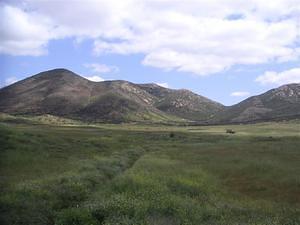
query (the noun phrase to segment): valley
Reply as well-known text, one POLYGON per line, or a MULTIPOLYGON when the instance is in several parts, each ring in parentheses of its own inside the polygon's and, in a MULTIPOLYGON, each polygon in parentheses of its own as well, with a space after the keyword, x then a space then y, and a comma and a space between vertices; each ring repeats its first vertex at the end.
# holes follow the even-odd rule
POLYGON ((300 225, 300 0, 252 1, 220 1, 194 0, 190 1, 148 0, 0 0, 0 225, 300 225))
POLYGON ((20 118, 6 115, 2 115, 0 124, 1 166, 1 215, 0 220, 2 224, 36 224, 41 225, 60 224, 89 224, 93 225, 108 224, 248 224, 266 225, 299 224, 300 191, 299 186, 300 166, 299 168, 300 121, 263 123, 244 125, 206 126, 175 126, 128 124, 87 124, 55 118, 20 118), (236 134, 226 134, 225 129, 233 129, 236 134))

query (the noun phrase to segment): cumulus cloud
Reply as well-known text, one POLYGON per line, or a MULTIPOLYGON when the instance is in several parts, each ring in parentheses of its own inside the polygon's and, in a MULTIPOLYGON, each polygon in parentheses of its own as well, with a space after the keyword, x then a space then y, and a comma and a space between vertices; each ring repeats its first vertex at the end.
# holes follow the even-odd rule
POLYGON ((158 85, 162 87, 169 88, 169 84, 165 82, 163 83, 155 83, 158 85))
POLYGON ((233 92, 229 95, 231 96, 238 97, 243 97, 248 96, 251 94, 249 92, 245 91, 235 91, 237 92, 233 92))
POLYGON ((94 40, 94 53, 99 55, 112 53, 119 54, 134 54, 138 53, 144 55, 142 63, 147 66, 151 66, 169 70, 188 72, 203 76, 223 71, 235 65, 253 65, 262 63, 291 61, 299 58, 300 52, 296 44, 299 39, 299 32, 296 27, 300 12, 300 0, 274 0, 270 2, 258 0, 199 0, 177 1, 168 0, 160 1, 126 0, 120 1, 116 0, 104 1, 106 0, 73 1, 71 5, 68 0, 54 1, 25 0, 13 5, 2 4, 0 14, 2 19, 0 23, 1 35, 0 53, 19 55, 36 55, 45 54, 47 44, 50 40, 68 37, 73 37, 79 40, 90 39, 94 40))
POLYGON ((98 82, 104 81, 104 79, 102 77, 94 75, 95 76, 85 76, 83 77, 91 81, 98 82))
POLYGON ((52 28, 48 20, 44 17, 34 13, 28 13, 18 8, 7 5, 0 5, 0 18, 1 16, 0 25, 0 53, 8 54, 13 55, 30 55, 37 56, 45 54, 47 51, 46 47, 49 39, 54 38, 50 31, 52 28))
POLYGON ((119 72, 119 68, 115 66, 105 65, 107 64, 91 63, 88 63, 84 64, 85 67, 90 69, 93 71, 91 72, 100 73, 114 73, 119 72))
POLYGON ((287 70, 282 72, 268 71, 261 75, 257 77, 255 81, 258 82, 263 85, 273 84, 280 85, 290 83, 300 83, 300 68, 292 68, 294 69, 287 70))

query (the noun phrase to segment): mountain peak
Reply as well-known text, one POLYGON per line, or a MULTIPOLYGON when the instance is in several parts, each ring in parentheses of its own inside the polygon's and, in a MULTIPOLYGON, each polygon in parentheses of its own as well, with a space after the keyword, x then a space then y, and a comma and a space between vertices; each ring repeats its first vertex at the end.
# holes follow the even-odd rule
POLYGON ((67 76, 80 77, 82 77, 77 74, 67 69, 63 68, 55 68, 57 69, 53 69, 39 73, 38 74, 33 76, 33 77, 37 76, 39 77, 43 77, 54 76, 51 78, 57 78, 67 76))
POLYGON ((56 69, 51 69, 47 71, 43 71, 46 72, 47 72, 50 73, 48 72, 53 73, 62 73, 66 72, 71 73, 75 73, 65 68, 54 68, 56 69))
POLYGON ((206 123, 222 123, 264 121, 273 119, 300 118, 300 83, 284 85, 266 92, 260 95, 251 97, 235 105, 228 107, 185 89, 171 89, 162 87, 155 83, 137 84, 122 80, 116 80, 100 82, 93 82, 88 80, 65 68, 57 68, 40 73, 11 85, 4 88, 0 89, 0 112, 15 114, 47 114, 85 120, 118 122, 123 121, 142 121, 146 120, 163 121, 181 121, 185 119, 192 121, 200 121, 206 123))
POLYGON ((277 88, 270 90, 273 92, 280 92, 284 93, 287 97, 292 97, 290 96, 296 95, 300 96, 300 83, 293 83, 289 84, 283 85, 277 88))
POLYGON ((228 107, 223 113, 223 115, 220 115, 220 120, 227 122, 246 122, 263 121, 279 119, 298 118, 300 117, 300 83, 293 83, 289 84, 283 85, 277 88, 272 89, 262 94, 255 96, 250 97, 243 101, 235 105, 228 107))
POLYGON ((99 82, 91 82, 67 69, 60 68, 43 72, 0 90, 0 111, 15 114, 49 114, 66 117, 92 120, 109 121, 129 121, 150 120, 173 121, 181 121, 185 119, 199 119, 203 120, 211 114, 211 111, 215 112, 219 110, 220 106, 209 100, 204 101, 202 97, 188 91, 189 95, 182 94, 180 90, 174 90, 162 87, 154 83, 146 84, 136 84, 122 80, 118 80, 99 82))
MULTIPOLYGON (((57 87, 74 84, 81 84, 92 83, 92 81, 90 81, 83 77, 67 69, 63 68, 58 68, 56 69, 49 70, 47 71, 41 72, 35 75, 24 80, 24 82, 39 82, 43 83, 48 82, 53 86, 57 85, 57 87)), ((26 84, 29 85, 31 84, 26 84)))

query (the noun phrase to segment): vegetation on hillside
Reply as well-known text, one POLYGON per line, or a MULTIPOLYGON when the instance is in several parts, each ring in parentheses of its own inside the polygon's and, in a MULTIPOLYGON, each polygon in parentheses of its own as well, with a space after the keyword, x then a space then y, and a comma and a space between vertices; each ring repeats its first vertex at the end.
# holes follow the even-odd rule
POLYGON ((250 97, 240 103, 230 106, 225 106, 219 103, 185 89, 173 89, 165 88, 155 84, 136 84, 126 81, 118 80, 98 82, 92 82, 66 69, 55 69, 40 73, 0 89, 0 112, 16 115, 29 115, 33 116, 46 114, 76 120, 93 123, 99 122, 110 123, 125 123, 132 122, 147 123, 182 124, 189 123, 205 125, 206 124, 217 124, 242 123, 299 119, 300 117, 300 83, 288 84, 271 90, 259 95, 250 97))

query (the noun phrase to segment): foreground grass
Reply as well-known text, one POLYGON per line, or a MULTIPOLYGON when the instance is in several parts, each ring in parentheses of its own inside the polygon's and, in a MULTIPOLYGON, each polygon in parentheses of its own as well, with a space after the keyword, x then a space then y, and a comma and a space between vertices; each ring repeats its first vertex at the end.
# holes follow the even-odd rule
POLYGON ((127 125, 65 126, 57 126, 3 123, 0 127, 0 173, 1 179, 0 224, 74 225, 87 224, 204 224, 255 224, 259 225, 272 224, 277 225, 300 224, 300 151, 299 123, 272 123, 230 127, 238 131, 235 135, 225 135, 223 126, 207 127, 174 127, 127 125))

